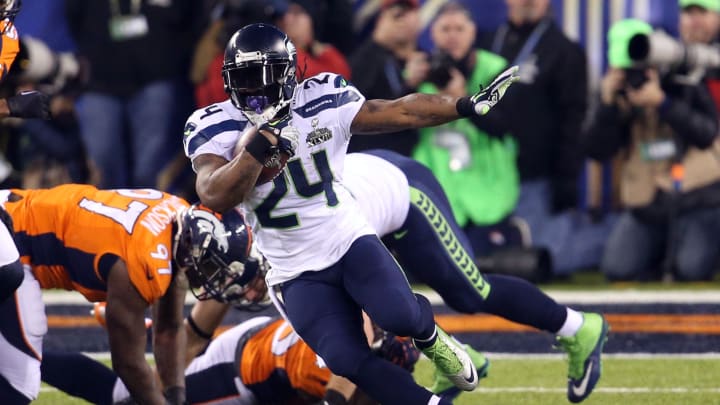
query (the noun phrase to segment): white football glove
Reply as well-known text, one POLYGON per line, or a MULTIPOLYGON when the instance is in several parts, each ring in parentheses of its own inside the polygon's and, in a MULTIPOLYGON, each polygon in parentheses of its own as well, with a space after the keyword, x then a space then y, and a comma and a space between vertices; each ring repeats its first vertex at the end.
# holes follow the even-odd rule
POLYGON ((520 77, 517 73, 520 67, 516 66, 512 66, 501 73, 486 87, 481 89, 469 98, 474 111, 478 115, 484 115, 488 113, 493 106, 497 104, 504 95, 509 86, 520 79, 520 77))
POLYGON ((290 124, 290 113, 284 117, 278 120, 265 123, 258 128, 261 130, 265 130, 275 135, 278 140, 278 149, 289 154, 291 158, 294 156, 298 146, 298 142, 300 135, 299 130, 290 124))

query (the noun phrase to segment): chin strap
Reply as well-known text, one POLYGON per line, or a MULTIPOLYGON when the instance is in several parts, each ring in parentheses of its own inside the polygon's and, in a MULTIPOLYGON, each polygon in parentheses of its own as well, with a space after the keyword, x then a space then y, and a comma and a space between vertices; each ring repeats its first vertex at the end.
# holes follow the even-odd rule
POLYGON ((175 217, 175 224, 176 228, 175 233, 173 236, 172 257, 172 261, 176 263, 177 251, 180 239, 183 229, 183 223, 182 218, 189 208, 184 208, 186 209, 181 209, 176 212, 175 217))
POLYGON ((256 113, 251 111, 243 111, 243 113, 248 120, 254 125, 259 126, 263 125, 272 120, 277 114, 280 111, 289 105, 291 101, 291 97, 290 99, 282 101, 275 106, 270 106, 268 107, 260 113, 256 113))

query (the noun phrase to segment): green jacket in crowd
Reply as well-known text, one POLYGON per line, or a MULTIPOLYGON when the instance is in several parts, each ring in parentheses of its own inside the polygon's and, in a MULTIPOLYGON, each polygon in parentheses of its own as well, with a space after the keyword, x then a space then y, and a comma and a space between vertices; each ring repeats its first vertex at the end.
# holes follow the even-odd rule
MULTIPOLYGON (((429 167, 439 181, 448 197, 458 224, 463 227, 470 222, 477 225, 489 225, 497 223, 512 213, 515 208, 519 193, 519 178, 516 162, 517 150, 515 140, 508 134, 501 137, 493 137, 482 131, 468 119, 461 119, 441 126, 425 128, 420 131, 420 139, 413 153, 414 158, 429 167)), ((480 85, 486 86, 506 67, 507 61, 498 55, 482 50, 477 50, 474 70, 466 85, 468 94, 476 92, 480 85)), ((427 82, 420 85, 419 92, 433 94, 439 92, 436 86, 427 82)))

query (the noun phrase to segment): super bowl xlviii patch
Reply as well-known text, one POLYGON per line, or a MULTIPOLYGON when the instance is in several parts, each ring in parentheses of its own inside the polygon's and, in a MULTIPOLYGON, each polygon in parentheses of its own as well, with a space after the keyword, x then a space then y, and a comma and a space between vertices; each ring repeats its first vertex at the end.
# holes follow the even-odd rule
POLYGON ((331 131, 327 128, 318 128, 319 122, 318 118, 314 118, 311 122, 313 129, 308 135, 306 139, 307 146, 310 147, 316 146, 322 143, 331 139, 333 135, 331 131))

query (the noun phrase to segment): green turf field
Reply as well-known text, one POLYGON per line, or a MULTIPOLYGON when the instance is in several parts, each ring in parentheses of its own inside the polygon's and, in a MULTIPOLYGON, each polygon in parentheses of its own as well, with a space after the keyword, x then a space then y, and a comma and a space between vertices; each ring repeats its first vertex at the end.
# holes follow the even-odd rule
MULTIPOLYGON (((653 357, 649 358, 609 358, 604 361, 603 377, 595 391, 583 404, 618 404, 659 405, 720 404, 720 390, 717 379, 720 374, 720 358, 708 359, 653 357)), ((454 404, 532 405, 553 405, 567 403, 565 396, 565 362, 558 358, 520 358, 501 358, 492 360, 489 377, 481 382, 481 386, 475 392, 462 394, 454 404)), ((45 385, 39 399, 34 404, 54 405, 59 404, 82 404, 86 402, 70 398, 45 385)), ((417 366, 416 377, 421 384, 427 385, 431 383, 432 368, 429 362, 421 361, 417 366)))

